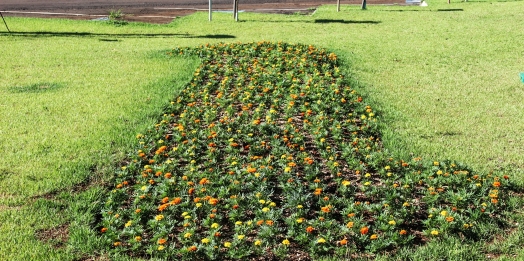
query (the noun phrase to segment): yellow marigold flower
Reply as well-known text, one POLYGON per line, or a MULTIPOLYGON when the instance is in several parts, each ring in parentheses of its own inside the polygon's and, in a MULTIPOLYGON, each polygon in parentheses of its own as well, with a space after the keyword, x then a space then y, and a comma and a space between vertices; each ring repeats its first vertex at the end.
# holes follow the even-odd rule
POLYGON ((135 239, 135 241, 140 242, 142 240, 141 236, 136 236, 135 239))
POLYGON ((375 234, 374 234, 370 236, 370 239, 373 240, 377 239, 379 237, 375 234))
POLYGON ((368 181, 364 183, 364 186, 368 186, 371 185, 371 182, 368 181))
POLYGON ((346 227, 351 228, 353 227, 354 223, 355 222, 348 222, 346 225, 346 227))
POLYGON ((164 216, 162 215, 158 215, 154 217, 156 218, 155 219, 158 221, 162 220, 163 218, 164 220, 164 216))
POLYGON ((439 234, 439 231, 435 230, 432 230, 431 233, 431 235, 436 236, 440 235, 439 234))
POLYGON ((297 205, 298 210, 299 209, 303 208, 303 206, 301 205, 297 205))
POLYGON ((287 239, 286 239, 282 241, 282 244, 287 245, 291 244, 289 243, 291 242, 287 239))
POLYGON ((262 241, 260 240, 256 240, 254 243, 255 246, 260 246, 262 243, 262 241))
POLYGON ((444 210, 440 212, 440 215, 445 216, 447 216, 448 212, 445 210, 444 210))
POLYGON ((236 220, 235 225, 239 226, 237 225, 242 225, 242 221, 237 221, 236 220))
POLYGON ((270 209, 266 207, 261 210, 264 212, 268 212, 270 209))
POLYGON ((202 203, 196 203, 196 207, 198 208, 202 206, 202 203))
POLYGON ((327 241, 323 238, 319 238, 317 241, 317 243, 321 243, 319 244, 324 243, 327 241))
POLYGON ((224 242, 224 247, 229 248, 231 247, 231 242, 224 242))
POLYGON ((273 202, 269 202, 271 203, 268 203, 270 207, 275 207, 276 205, 277 204, 273 202))
POLYGON ((387 223, 390 225, 396 225, 396 222, 393 220, 392 220, 387 223))
POLYGON ((436 174, 438 175, 442 175, 443 174, 442 170, 438 170, 436 174))
POLYGON ((132 221, 131 220, 129 221, 125 224, 125 227, 128 227, 132 225, 132 221))
POLYGON ((204 244, 206 244, 210 242, 211 241, 207 238, 204 238, 200 241, 204 244))
POLYGON ((245 237, 245 235, 239 235, 236 237, 240 240, 244 239, 245 237))
POLYGON ((165 249, 165 246, 161 245, 156 249, 159 251, 163 251, 161 250, 165 249))
POLYGON ((288 173, 291 172, 291 167, 286 167, 284 170, 284 172, 288 173))
POLYGON ((384 169, 386 170, 390 170, 391 168, 389 165, 387 167, 386 165, 384 169))
POLYGON ((370 173, 366 173, 364 176, 367 178, 371 177, 371 174, 370 173))
POLYGON ((189 233, 185 233, 184 236, 184 238, 189 238, 193 235, 192 234, 188 232, 189 233))
POLYGON ((260 202, 258 203, 265 204, 266 202, 266 201, 262 199, 258 201, 260 202))
POLYGON ((210 227, 215 229, 219 227, 219 224, 218 223, 214 223, 211 225, 212 226, 210 227))
POLYGON ((433 162, 434 167, 435 166, 439 166, 439 162, 438 161, 434 161, 436 162, 433 162))
POLYGON ((407 207, 411 205, 407 202, 406 202, 402 204, 404 205, 402 206, 407 207))
POLYGON ((295 221, 298 223, 302 223, 304 220, 304 218, 299 218, 295 221))
POLYGON ((347 186, 351 184, 351 182, 347 180, 343 180, 345 181, 342 181, 342 185, 345 186, 347 186))

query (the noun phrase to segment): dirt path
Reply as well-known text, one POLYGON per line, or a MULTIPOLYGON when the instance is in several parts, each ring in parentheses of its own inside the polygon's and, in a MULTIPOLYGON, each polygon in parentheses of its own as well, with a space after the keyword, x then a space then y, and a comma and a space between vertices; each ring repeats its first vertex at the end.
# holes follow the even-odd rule
MULTIPOLYGON (((204 11, 208 10, 208 0, 109 0, 105 1, 101 0, 51 0, 47 1, 37 0, 3 0, 0 4, 0 10, 5 17, 14 16, 33 17, 56 18, 82 19, 86 20, 107 17, 110 10, 120 10, 126 15, 124 20, 131 21, 136 21, 154 23, 168 23, 177 17, 187 15, 199 10, 204 11)), ((289 14, 298 12, 305 13, 309 13, 317 7, 324 4, 337 4, 336 0, 321 0, 317 1, 307 0, 239 0, 239 9, 248 12, 254 12, 277 13, 289 14)), ((231 0, 213 0, 213 10, 231 10, 233 1, 231 0)), ((367 4, 383 4, 404 3, 404 1, 398 0, 368 0, 367 4)), ((341 4, 360 4, 362 0, 341 0, 341 4)))

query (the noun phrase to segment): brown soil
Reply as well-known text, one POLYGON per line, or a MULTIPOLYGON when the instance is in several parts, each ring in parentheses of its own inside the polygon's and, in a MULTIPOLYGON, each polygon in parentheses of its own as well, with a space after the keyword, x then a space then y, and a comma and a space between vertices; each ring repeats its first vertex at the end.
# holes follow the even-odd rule
MULTIPOLYGON (((47 1, 35 0, 3 0, 0 4, 0 10, 5 17, 13 16, 30 17, 58 18, 79 19, 87 20, 107 17, 111 10, 121 10, 125 15, 125 21, 135 21, 153 23, 168 23, 177 17, 188 15, 197 11, 208 11, 208 1, 204 0, 109 0, 105 1, 99 0, 51 0, 47 1)), ((239 10, 247 12, 259 12, 270 13, 291 14, 299 12, 305 14, 310 13, 317 7, 324 4, 337 4, 336 0, 321 0, 317 1, 307 0, 268 0, 264 1, 254 0, 239 0, 239 10)), ((213 11, 223 10, 222 11, 232 10, 232 0, 213 0, 213 11)), ((367 5, 380 4, 402 4, 406 2, 399 0, 368 0, 367 5)), ((341 0, 341 5, 354 4, 360 4, 362 0, 341 0)))

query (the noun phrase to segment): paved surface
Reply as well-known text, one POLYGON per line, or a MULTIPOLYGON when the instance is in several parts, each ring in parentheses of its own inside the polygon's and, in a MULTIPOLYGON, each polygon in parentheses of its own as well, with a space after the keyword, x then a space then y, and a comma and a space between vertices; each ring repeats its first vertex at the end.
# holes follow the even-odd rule
MULTIPOLYGON (((155 23, 168 23, 177 17, 187 15, 199 10, 207 11, 209 2, 204 0, 92 0, 2 0, 0 3, 0 10, 6 17, 13 16, 82 19, 94 19, 108 16, 110 10, 120 10, 126 15, 124 20, 131 21, 137 21, 155 23)), ((239 0, 239 9, 248 12, 287 13, 295 13, 297 12, 308 13, 313 9, 323 4, 336 4, 337 0, 319 0, 315 1, 309 0, 239 0)), ((213 10, 232 10, 232 0, 213 0, 213 10)), ((397 0, 368 0, 367 4, 382 4, 405 3, 405 1, 397 0)), ((362 0, 341 0, 341 4, 360 4, 362 0)))

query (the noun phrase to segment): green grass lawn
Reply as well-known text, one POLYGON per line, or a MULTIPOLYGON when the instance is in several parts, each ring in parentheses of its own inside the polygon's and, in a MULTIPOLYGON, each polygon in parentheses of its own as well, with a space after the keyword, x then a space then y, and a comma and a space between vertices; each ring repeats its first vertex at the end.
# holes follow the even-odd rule
MULTIPOLYGON (((0 31, 1 50, 0 55, 0 150, 3 156, 0 166, 0 260, 69 260, 86 253, 91 254, 100 249, 100 243, 89 227, 92 218, 83 215, 91 206, 88 202, 98 199, 102 191, 96 187, 78 194, 72 186, 83 181, 101 184, 110 177, 114 164, 123 158, 134 141, 135 135, 154 123, 179 88, 189 81, 198 61, 179 58, 167 59, 161 55, 162 51, 178 46, 192 46, 212 42, 245 42, 265 40, 312 44, 337 53, 345 65, 344 69, 360 83, 355 87, 378 107, 385 123, 382 127, 386 148, 400 155, 414 155, 429 159, 456 159, 483 171, 496 171, 507 174, 521 184, 524 179, 524 141, 521 134, 524 129, 524 87, 519 78, 519 72, 524 71, 524 47, 520 41, 524 36, 520 26, 524 21, 524 13, 520 11, 521 2, 475 2, 447 4, 429 2, 429 7, 371 6, 365 12, 354 6, 343 6, 339 14, 333 6, 323 6, 312 16, 286 16, 242 13, 238 24, 227 14, 215 14, 213 22, 208 22, 206 12, 177 19, 168 25, 130 24, 118 27, 98 22, 39 19, 6 18, 13 35, 0 31), (60 249, 37 240, 36 231, 64 224, 69 224, 69 241, 60 249), (57 196, 47 200, 49 193, 57 196)), ((409 257, 417 260, 424 256, 445 255, 452 259, 485 257, 483 250, 498 254, 524 254, 517 246, 522 244, 523 231, 518 230, 501 243, 465 245, 450 241, 432 243, 418 251, 402 250, 398 259, 409 257)))

